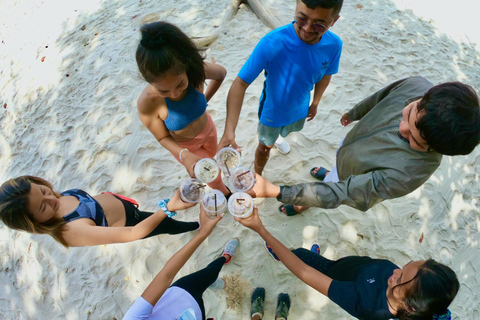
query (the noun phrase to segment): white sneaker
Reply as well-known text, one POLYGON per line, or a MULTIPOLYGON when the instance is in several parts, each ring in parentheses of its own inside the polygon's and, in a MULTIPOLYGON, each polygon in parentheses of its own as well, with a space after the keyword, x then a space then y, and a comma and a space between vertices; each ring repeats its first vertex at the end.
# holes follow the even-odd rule
POLYGON ((274 145, 278 149, 280 153, 284 154, 288 154, 290 151, 290 147, 289 145, 283 137, 279 136, 276 141, 274 145))
POLYGON ((225 282, 222 278, 218 278, 207 288, 215 290, 220 290, 224 288, 225 286, 225 282))

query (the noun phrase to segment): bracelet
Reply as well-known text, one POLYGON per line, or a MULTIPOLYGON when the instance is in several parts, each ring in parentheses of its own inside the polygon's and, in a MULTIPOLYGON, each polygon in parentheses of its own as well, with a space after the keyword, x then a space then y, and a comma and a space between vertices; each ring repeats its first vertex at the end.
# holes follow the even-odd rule
POLYGON ((167 203, 171 200, 169 199, 163 199, 159 201, 158 205, 163 212, 170 218, 171 218, 177 215, 178 214, 174 211, 169 211, 167 208, 167 203))
POLYGON ((179 158, 181 162, 183 162, 182 155, 184 151, 190 151, 186 148, 185 148, 181 150, 179 154, 179 158))

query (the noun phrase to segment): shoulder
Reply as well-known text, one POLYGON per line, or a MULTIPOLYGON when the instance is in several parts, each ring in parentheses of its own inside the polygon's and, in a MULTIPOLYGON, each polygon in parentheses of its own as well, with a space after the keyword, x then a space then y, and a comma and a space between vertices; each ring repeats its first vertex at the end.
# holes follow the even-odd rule
POLYGON ((153 113, 161 107, 166 105, 165 99, 159 96, 154 90, 155 90, 151 85, 147 85, 140 95, 137 101, 137 107, 139 114, 144 115, 148 115, 153 113))
MULTIPOLYGON (((221 65, 216 63, 204 62, 204 70, 206 79, 208 79, 223 80, 226 76, 227 72, 225 68, 221 65)), ((203 92, 203 90, 200 91, 203 92)))
POLYGON ((405 84, 412 85, 423 86, 428 87, 432 87, 433 85, 430 81, 425 78, 421 76, 415 76, 407 78, 404 81, 405 84))
POLYGON ((287 25, 283 26, 275 29, 266 34, 259 42, 259 45, 271 45, 273 46, 276 42, 281 41, 288 41, 294 33, 294 30, 290 24, 287 25))
POLYGON ((343 42, 339 36, 329 30, 329 31, 322 36, 322 41, 319 43, 322 45, 326 45, 343 46, 343 42))

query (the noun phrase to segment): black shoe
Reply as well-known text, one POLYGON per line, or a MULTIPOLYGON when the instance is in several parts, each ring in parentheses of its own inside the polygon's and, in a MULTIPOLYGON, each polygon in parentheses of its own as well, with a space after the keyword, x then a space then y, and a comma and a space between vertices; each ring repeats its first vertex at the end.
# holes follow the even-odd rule
POLYGON ((265 290, 264 288, 258 287, 257 287, 252 294, 251 301, 251 317, 252 319, 254 315, 260 315, 260 318, 264 317, 263 316, 264 310, 265 290))
POLYGON ((289 314, 290 304, 290 300, 289 295, 285 293, 281 293, 280 295, 279 293, 278 299, 275 317, 276 320, 278 319, 287 320, 288 312, 289 314))

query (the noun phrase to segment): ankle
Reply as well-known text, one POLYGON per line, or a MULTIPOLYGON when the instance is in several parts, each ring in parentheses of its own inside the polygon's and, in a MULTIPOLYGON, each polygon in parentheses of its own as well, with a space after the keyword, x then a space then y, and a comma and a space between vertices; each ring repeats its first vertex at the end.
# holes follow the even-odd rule
POLYGON ((226 258, 225 264, 229 262, 232 258, 232 256, 228 254, 224 253, 226 254, 221 255, 226 258))

